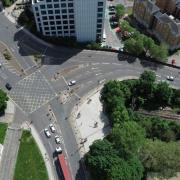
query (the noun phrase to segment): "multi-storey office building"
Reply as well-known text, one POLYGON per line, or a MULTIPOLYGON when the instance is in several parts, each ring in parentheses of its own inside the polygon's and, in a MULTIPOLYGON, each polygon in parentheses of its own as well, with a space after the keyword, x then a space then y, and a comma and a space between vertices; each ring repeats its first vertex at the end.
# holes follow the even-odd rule
POLYGON ((37 29, 40 32, 45 36, 68 37, 76 37, 77 41, 83 42, 90 41, 95 41, 99 38, 101 40, 103 35, 104 21, 106 2, 106 0, 32 0, 32 6, 35 18, 37 29))

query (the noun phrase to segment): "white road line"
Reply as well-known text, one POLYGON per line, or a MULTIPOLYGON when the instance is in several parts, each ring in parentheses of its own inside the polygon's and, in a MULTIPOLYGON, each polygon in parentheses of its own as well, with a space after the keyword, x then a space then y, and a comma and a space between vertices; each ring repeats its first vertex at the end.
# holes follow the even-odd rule
POLYGON ((105 65, 109 64, 111 63, 101 63, 105 65))
POLYGON ((98 67, 93 67, 90 69, 95 70, 93 69, 98 69, 98 67))
POLYGON ((92 63, 92 65, 97 65, 101 63, 99 63, 92 63))
POLYGON ((48 142, 48 143, 52 152, 54 151, 54 149, 49 141, 48 142))
POLYGON ((117 63, 110 63, 113 65, 121 65, 123 64, 117 63))
POLYGON ((94 74, 97 76, 103 73, 96 73, 98 74, 94 74))
POLYGON ((64 77, 63 75, 62 77, 63 79, 67 86, 68 86, 68 84, 65 78, 64 77))

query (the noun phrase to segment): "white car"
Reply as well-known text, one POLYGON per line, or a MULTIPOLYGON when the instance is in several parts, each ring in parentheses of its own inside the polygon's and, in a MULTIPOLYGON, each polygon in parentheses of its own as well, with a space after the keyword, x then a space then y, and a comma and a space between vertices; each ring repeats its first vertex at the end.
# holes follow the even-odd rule
POLYGON ((76 84, 76 81, 75 80, 71 80, 68 84, 68 86, 72 86, 76 84))
POLYGON ((54 133, 56 130, 53 124, 50 124, 49 126, 52 133, 54 133))
POLYGON ((172 76, 167 76, 166 79, 170 81, 174 81, 174 77, 172 76))
POLYGON ((61 143, 60 138, 57 134, 55 137, 55 141, 58 145, 59 144, 61 143))
POLYGON ((57 148, 56 146, 56 152, 58 153, 62 153, 62 149, 59 145, 57 148))
POLYGON ((44 130, 45 135, 49 138, 51 137, 51 135, 48 129, 46 127, 44 130))

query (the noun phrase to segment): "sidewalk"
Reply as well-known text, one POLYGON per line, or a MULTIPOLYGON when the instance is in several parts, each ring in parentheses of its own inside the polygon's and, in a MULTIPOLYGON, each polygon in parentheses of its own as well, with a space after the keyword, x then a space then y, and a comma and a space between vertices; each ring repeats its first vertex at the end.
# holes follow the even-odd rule
POLYGON ((33 125, 31 124, 28 123, 30 122, 27 122, 23 124, 22 125, 21 127, 27 130, 30 130, 33 137, 36 142, 36 144, 37 144, 40 151, 42 155, 43 159, 45 163, 46 169, 48 174, 49 180, 55 180, 55 179, 52 167, 49 160, 51 158, 48 155, 48 154, 44 145, 40 138, 40 137, 37 131, 33 125))

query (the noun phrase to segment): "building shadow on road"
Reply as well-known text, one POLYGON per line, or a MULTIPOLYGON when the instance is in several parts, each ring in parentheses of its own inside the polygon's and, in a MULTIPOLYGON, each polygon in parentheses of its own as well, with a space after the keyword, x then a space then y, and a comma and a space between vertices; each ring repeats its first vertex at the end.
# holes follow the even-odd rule
POLYGON ((34 35, 33 35, 29 32, 25 32, 22 28, 22 30, 17 31, 15 35, 14 36, 14 40, 17 44, 18 48, 18 52, 19 52, 21 56, 34 56, 38 55, 42 57, 42 65, 58 65, 63 63, 68 60, 72 57, 76 55, 82 51, 82 49, 78 49, 62 46, 56 46, 49 44, 51 45, 45 44, 47 43, 40 39, 39 39, 34 35))

